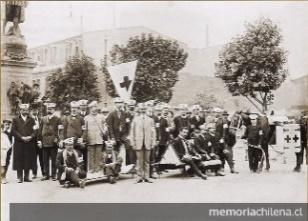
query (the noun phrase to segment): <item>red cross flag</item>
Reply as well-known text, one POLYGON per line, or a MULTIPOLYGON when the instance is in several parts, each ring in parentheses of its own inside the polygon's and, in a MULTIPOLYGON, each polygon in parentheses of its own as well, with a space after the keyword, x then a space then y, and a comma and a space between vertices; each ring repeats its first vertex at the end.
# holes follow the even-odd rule
POLYGON ((135 76, 136 71, 137 61, 133 61, 131 62, 123 63, 121 64, 108 67, 108 71, 114 84, 116 90, 119 96, 125 101, 130 100, 134 82, 135 76))

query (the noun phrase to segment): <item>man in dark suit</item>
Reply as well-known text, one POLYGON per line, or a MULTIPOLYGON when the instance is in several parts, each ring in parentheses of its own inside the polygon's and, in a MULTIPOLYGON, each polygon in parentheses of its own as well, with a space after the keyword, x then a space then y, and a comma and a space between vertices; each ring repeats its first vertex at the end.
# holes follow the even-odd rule
POLYGON ((13 169, 18 171, 17 172, 18 183, 27 182, 32 182, 29 177, 29 171, 35 169, 36 165, 36 151, 35 147, 38 128, 33 118, 29 116, 29 104, 20 104, 20 115, 13 119, 12 126, 12 133, 15 138, 15 141, 13 153, 13 169))
POLYGON ((202 161, 212 162, 211 163, 211 168, 215 173, 216 176, 225 176, 220 171, 221 166, 221 162, 218 157, 214 154, 214 151, 212 143, 215 144, 214 137, 212 137, 207 133, 205 125, 200 125, 200 127, 195 129, 194 136, 194 146, 193 144, 194 149, 201 157, 202 161))
POLYGON ((189 129, 184 127, 180 131, 179 135, 175 138, 173 142, 173 146, 178 157, 180 161, 190 166, 190 170, 188 171, 192 174, 195 174, 205 180, 207 179, 207 175, 205 174, 205 170, 202 165, 202 163, 201 156, 196 153, 190 145, 186 139, 187 135, 188 137, 189 129))
MULTIPOLYGON (((39 145, 37 141, 35 142, 36 152, 36 166, 34 170, 32 171, 33 173, 33 179, 36 179, 37 175, 38 166, 37 163, 37 158, 38 158, 41 171, 41 172, 44 177, 44 169, 43 152, 39 145)), ((34 119, 35 123, 39 129, 37 130, 40 131, 41 127, 41 122, 42 124, 41 118, 39 115, 39 105, 40 104, 36 103, 32 105, 31 110, 31 117, 34 119)))
MULTIPOLYGON (((79 116, 84 120, 87 115, 89 114, 88 105, 88 100, 84 99, 82 99, 77 102, 79 106, 79 116)), ((88 165, 88 148, 86 144, 82 150, 80 150, 83 156, 84 164, 87 165, 88 165)))
MULTIPOLYGON (((85 134, 84 132, 86 128, 85 129, 85 124, 84 120, 79 114, 79 106, 78 102, 74 101, 73 100, 70 104, 70 114, 69 116, 65 116, 62 118, 62 122, 63 128, 60 135, 62 141, 60 143, 60 147, 62 146, 63 140, 73 137, 75 142, 74 144, 74 148, 78 151, 79 155, 82 155, 85 162, 85 158, 86 156, 82 153, 84 153, 85 145, 84 146, 85 140, 85 134)), ((86 171, 86 163, 84 166, 86 171)))
MULTIPOLYGON (((129 132, 130 134, 131 124, 136 114, 136 101, 134 100, 130 100, 127 102, 126 111, 125 109, 126 116, 126 120, 125 118, 126 123, 125 130, 128 136, 129 132)), ((136 153, 131 144, 130 144, 126 146, 126 165, 136 164, 136 153)))
POLYGON ((124 101, 120 98, 118 98, 118 97, 114 99, 114 102, 116 109, 109 114, 106 120, 110 139, 115 143, 115 151, 119 154, 121 145, 124 145, 126 149, 130 148, 129 140, 127 138, 129 132, 127 129, 127 122, 129 118, 124 110, 124 106, 123 105, 124 101))
POLYGON ((155 114, 154 118, 156 133, 157 144, 158 142, 157 150, 155 158, 155 162, 160 162, 167 149, 169 142, 170 136, 169 127, 169 123, 167 119, 168 115, 168 113, 165 108, 165 112, 161 107, 156 107, 155 110, 155 114))
POLYGON ((57 180, 56 179, 56 159, 58 147, 59 136, 58 131, 59 127, 61 124, 61 119, 54 115, 56 103, 47 103, 46 105, 47 111, 47 115, 42 118, 40 131, 39 135, 39 139, 40 147, 43 153, 44 169, 43 168, 44 174, 44 178, 43 176, 42 181, 51 179, 50 178, 50 169, 49 165, 51 160, 51 176, 53 181, 57 180))
MULTIPOLYGON (((227 111, 223 111, 222 115, 220 116, 219 117, 216 123, 216 126, 215 137, 222 147, 224 157, 221 160, 227 162, 230 168, 230 172, 233 173, 239 173, 234 169, 233 152, 233 146, 234 146, 236 142, 236 138, 235 134, 230 133, 229 129, 230 123, 228 119, 228 115, 229 115, 227 111)), ((224 166, 224 162, 222 163, 224 166)))
POLYGON ((304 151, 306 151, 306 165, 307 163, 307 145, 308 127, 308 121, 307 114, 305 117, 305 112, 303 112, 301 117, 300 118, 299 122, 300 126, 301 144, 301 147, 300 152, 296 152, 296 166, 293 171, 296 172, 300 172, 301 170, 301 165, 303 164, 304 160, 304 151))
MULTIPOLYGON (((179 133, 182 128, 191 128, 190 124, 190 120, 187 114, 188 112, 188 108, 186 104, 183 104, 179 106, 180 115, 175 117, 174 120, 174 137, 177 137, 179 133)), ((188 134, 188 139, 190 136, 190 134, 188 134)))
POLYGON ((198 105, 194 105, 193 107, 192 105, 192 111, 193 115, 190 119, 191 129, 193 132, 195 128, 198 128, 205 123, 205 119, 202 115, 202 108, 198 105))

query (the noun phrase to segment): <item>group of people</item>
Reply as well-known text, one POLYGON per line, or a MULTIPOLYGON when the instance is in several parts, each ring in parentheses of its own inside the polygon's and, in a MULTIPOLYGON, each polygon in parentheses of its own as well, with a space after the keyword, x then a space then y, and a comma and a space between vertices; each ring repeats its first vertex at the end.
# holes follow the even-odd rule
MULTIPOLYGON (((115 109, 110 112, 105 108, 101 110, 96 101, 81 100, 70 102, 70 111, 61 115, 56 115, 56 104, 50 102, 44 103, 46 114, 42 114, 37 105, 19 104, 19 114, 11 120, 5 118, 2 123, 1 144, 1 167, 2 183, 7 183, 6 175, 10 162, 11 155, 13 155, 13 170, 17 171, 18 183, 29 182, 37 178, 38 172, 37 160, 43 175, 42 181, 51 179, 59 181, 61 185, 70 184, 84 188, 86 179, 104 174, 108 179, 110 183, 115 183, 119 176, 123 164, 132 165, 130 172, 138 175, 137 183, 145 182, 150 183, 160 174, 170 169, 167 164, 162 163, 165 154, 168 149, 174 151, 179 162, 176 168, 182 168, 184 174, 190 176, 197 176, 205 180, 209 173, 219 176, 225 176, 225 163, 229 166, 231 173, 236 174, 233 156, 233 148, 239 135, 238 130, 244 127, 246 131, 240 137, 247 140, 249 168, 252 173, 261 172, 264 160, 266 170, 270 169, 268 150, 268 145, 273 132, 266 115, 246 112, 236 112, 230 116, 227 111, 205 111, 198 105, 189 106, 184 104, 172 109, 168 104, 151 101, 137 104, 134 100, 125 101, 118 97, 114 99, 115 109), (121 152, 125 152, 125 159, 121 157, 121 152), (30 180, 30 171, 32 171, 33 178, 30 180)), ((300 171, 300 166, 303 162, 303 153, 307 145, 307 118, 302 119, 306 119, 302 125, 302 150, 297 155, 297 163, 295 171, 300 171)))

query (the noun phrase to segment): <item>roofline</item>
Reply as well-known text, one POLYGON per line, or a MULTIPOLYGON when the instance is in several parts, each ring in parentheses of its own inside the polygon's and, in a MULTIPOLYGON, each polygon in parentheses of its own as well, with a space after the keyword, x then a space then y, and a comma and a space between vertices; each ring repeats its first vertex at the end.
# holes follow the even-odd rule
MULTIPOLYGON (((181 41, 175 39, 169 36, 158 32, 150 28, 143 26, 131 26, 127 27, 120 27, 116 28, 102 29, 85 32, 83 33, 85 34, 89 34, 97 32, 106 32, 116 30, 121 30, 134 29, 141 28, 146 29, 150 32, 153 32, 160 35, 165 36, 170 39, 175 40, 182 44, 186 45, 188 47, 187 43, 185 43, 181 41)), ((46 47, 46 46, 58 43, 69 40, 76 38, 80 38, 81 36, 81 34, 77 35, 75 35, 70 37, 59 40, 44 44, 29 48, 29 50, 34 50, 42 47, 46 47)))

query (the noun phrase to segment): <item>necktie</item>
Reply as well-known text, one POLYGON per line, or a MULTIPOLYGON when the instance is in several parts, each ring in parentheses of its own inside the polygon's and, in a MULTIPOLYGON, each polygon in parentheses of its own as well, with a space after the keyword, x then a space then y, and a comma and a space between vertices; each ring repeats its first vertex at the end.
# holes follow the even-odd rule
POLYGON ((185 149, 185 153, 188 153, 188 149, 187 144, 185 139, 183 139, 184 149, 185 149))

